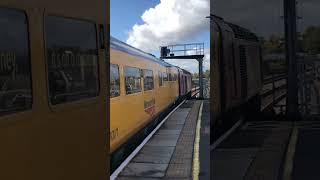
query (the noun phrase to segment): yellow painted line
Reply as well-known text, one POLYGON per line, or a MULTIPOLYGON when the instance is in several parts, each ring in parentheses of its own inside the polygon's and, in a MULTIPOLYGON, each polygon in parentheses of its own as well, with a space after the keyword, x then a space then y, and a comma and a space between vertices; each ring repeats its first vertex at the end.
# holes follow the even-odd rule
POLYGON ((293 163, 295 152, 297 142, 298 138, 298 129, 295 125, 294 127, 291 136, 290 141, 288 146, 288 150, 287 150, 285 163, 283 175, 283 180, 291 180, 292 178, 293 163))
POLYGON ((202 101, 200 107, 199 111, 197 123, 196 130, 196 134, 194 146, 193 159, 193 172, 192 174, 193 180, 199 180, 200 167, 199 152, 200 137, 201 121, 202 115, 203 103, 202 101))

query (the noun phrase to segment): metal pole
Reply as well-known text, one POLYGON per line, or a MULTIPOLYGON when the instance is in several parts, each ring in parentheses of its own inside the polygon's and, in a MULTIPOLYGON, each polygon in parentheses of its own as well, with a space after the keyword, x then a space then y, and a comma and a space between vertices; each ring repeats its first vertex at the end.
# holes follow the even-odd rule
POLYGON ((203 59, 198 59, 199 65, 199 85, 200 91, 199 98, 202 99, 203 99, 203 59))
POLYGON ((286 58, 288 70, 288 79, 287 84, 288 82, 287 95, 287 100, 286 104, 287 104, 286 112, 287 120, 294 121, 298 119, 298 97, 297 74, 296 49, 296 40, 297 36, 296 29, 296 0, 284 0, 284 11, 285 29, 286 49, 285 47, 286 53, 286 58))

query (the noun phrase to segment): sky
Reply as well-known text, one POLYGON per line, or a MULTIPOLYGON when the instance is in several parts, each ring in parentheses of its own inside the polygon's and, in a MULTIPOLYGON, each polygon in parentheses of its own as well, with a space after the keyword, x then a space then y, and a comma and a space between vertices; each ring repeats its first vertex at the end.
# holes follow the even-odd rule
MULTIPOLYGON (((283 0, 212 0, 211 7, 211 11, 212 13, 221 17, 228 21, 244 27, 254 32, 259 36, 267 38, 273 34, 278 35, 282 35, 284 31, 283 18, 280 17, 283 16, 283 0)), ((305 28, 311 25, 320 25, 319 16, 320 18, 320 0, 297 0, 297 14, 303 18, 297 21, 297 25, 298 31, 302 32, 305 28)))
MULTIPOLYGON (((210 5, 209 0, 110 0, 110 32, 112 36, 128 44, 145 51, 153 54, 159 57, 160 46, 187 43, 205 43, 204 71, 210 68, 210 40, 209 25, 210 21, 207 17, 210 13, 210 5)), ((196 60, 165 60, 172 64, 177 65, 193 73, 198 71, 198 64, 196 60)))

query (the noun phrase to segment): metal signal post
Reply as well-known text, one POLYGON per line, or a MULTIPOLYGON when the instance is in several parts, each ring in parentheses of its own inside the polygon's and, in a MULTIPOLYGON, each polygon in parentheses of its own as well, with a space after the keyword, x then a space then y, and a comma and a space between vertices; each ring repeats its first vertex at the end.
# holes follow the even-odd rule
POLYGON ((199 99, 203 99, 203 68, 204 48, 204 43, 194 43, 190 44, 184 44, 172 45, 160 47, 161 53, 161 59, 195 59, 198 61, 199 65, 199 99))
POLYGON ((293 121, 297 120, 299 116, 298 105, 298 100, 297 69, 296 46, 297 48, 296 41, 297 37, 296 24, 296 0, 284 0, 284 11, 285 33, 286 44, 285 48, 286 52, 286 57, 288 72, 288 76, 287 85, 288 83, 287 92, 287 107, 286 109, 287 119, 293 121))

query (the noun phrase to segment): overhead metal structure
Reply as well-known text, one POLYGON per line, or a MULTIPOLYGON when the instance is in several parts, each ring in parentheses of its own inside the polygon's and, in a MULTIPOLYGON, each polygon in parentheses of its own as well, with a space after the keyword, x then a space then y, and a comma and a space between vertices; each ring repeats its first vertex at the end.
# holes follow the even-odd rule
POLYGON ((198 61, 199 65, 199 89, 200 87, 199 94, 199 98, 203 100, 203 68, 204 48, 204 43, 192 43, 190 44, 180 44, 164 46, 160 47, 161 55, 160 59, 194 59, 198 61))

